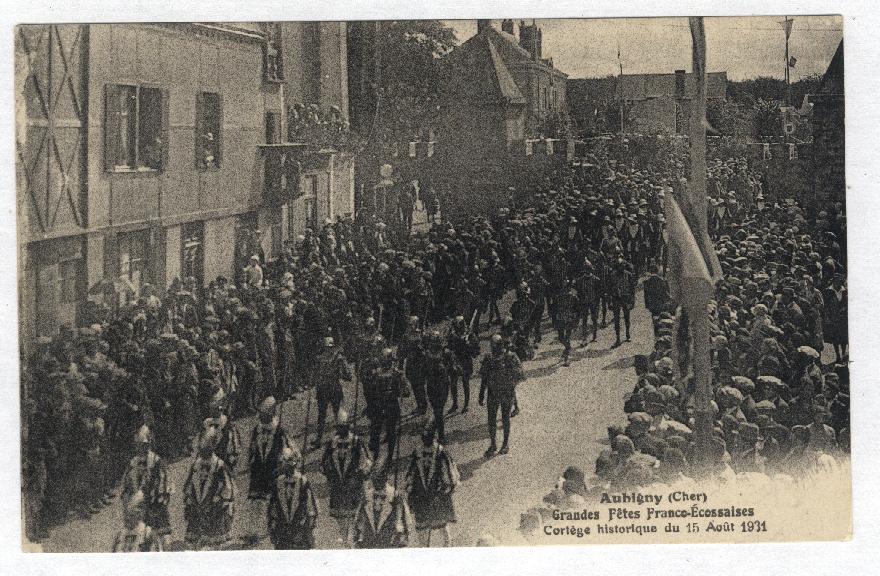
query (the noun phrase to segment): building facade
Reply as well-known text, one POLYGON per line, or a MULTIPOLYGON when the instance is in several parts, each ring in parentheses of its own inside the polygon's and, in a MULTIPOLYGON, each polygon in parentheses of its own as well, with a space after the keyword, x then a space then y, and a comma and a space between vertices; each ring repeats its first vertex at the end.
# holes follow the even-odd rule
MULTIPOLYGON (((313 69, 284 54, 284 31, 273 24, 101 24, 93 25, 25 25, 16 29, 17 197, 19 240, 19 301, 21 342, 81 323, 88 300, 106 297, 100 286, 113 283, 122 299, 137 297, 148 282, 161 293, 175 278, 195 278, 201 285, 221 275, 232 278, 245 258, 260 249, 271 258, 298 226, 291 225, 304 209, 290 196, 272 204, 268 185, 276 176, 265 146, 286 143, 287 104, 313 85, 313 69)), ((324 151, 322 163, 306 163, 293 190, 313 192, 316 214, 329 217, 350 209, 350 193, 339 193, 347 175, 331 151, 324 151)), ((344 42, 344 32, 328 35, 315 59, 323 64, 315 104, 332 99, 336 85, 334 105, 346 106, 344 49, 330 50, 331 41, 344 42), (325 79, 330 68, 338 69, 335 78, 325 79)))
MULTIPOLYGON (((649 134, 688 134, 691 102, 695 95, 696 79, 692 73, 678 70, 670 74, 626 74, 601 78, 573 79, 568 82, 567 88, 571 101, 572 115, 580 132, 589 135, 613 132, 627 132, 649 134)), ((726 72, 707 73, 707 98, 708 102, 726 100, 727 82, 726 72)))
POLYGON ((817 94, 811 95, 810 99, 813 104, 812 119, 814 183, 816 197, 821 201, 841 202, 845 203, 846 198, 845 181, 845 100, 844 77, 844 49, 841 41, 823 77, 817 94))
MULTIPOLYGON (((673 74, 625 74, 617 77, 615 98, 622 111, 622 131, 626 132, 684 134, 688 134, 691 116, 691 103, 696 93, 696 75, 677 69, 673 74)), ((706 74, 706 100, 726 99, 727 83, 727 72, 715 72, 706 74)))
MULTIPOLYGON (((532 141, 558 136, 557 131, 567 112, 565 83, 567 76, 553 67, 552 60, 543 57, 540 27, 519 23, 519 39, 514 34, 514 21, 504 20, 500 31, 490 21, 480 20, 477 34, 447 55, 451 80, 444 93, 434 129, 434 153, 431 164, 432 184, 448 195, 447 203, 450 215, 490 211, 506 201, 512 187, 526 188, 532 167, 539 165, 543 169, 547 163, 531 160, 532 141)), ((557 159, 558 155, 542 153, 541 157, 557 159)))

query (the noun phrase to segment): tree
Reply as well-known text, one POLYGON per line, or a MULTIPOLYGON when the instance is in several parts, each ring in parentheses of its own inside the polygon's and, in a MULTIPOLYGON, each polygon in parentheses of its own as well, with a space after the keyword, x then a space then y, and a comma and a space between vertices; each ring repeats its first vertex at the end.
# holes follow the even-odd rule
POLYGON ((755 133, 760 136, 783 136, 782 119, 779 101, 759 99, 754 105, 753 109, 754 111, 755 133))
POLYGON ((426 122, 436 111, 440 91, 447 81, 448 71, 443 57, 457 45, 457 39, 453 30, 436 20, 382 21, 378 51, 379 66, 378 81, 378 101, 376 119, 373 129, 378 140, 385 143, 396 143, 419 137, 426 122))

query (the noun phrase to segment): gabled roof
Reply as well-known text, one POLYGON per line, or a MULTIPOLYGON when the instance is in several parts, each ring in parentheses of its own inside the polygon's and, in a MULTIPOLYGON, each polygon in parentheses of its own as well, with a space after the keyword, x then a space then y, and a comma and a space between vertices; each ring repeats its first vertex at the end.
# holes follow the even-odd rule
POLYGON ((843 40, 841 40, 833 57, 820 83, 819 92, 827 94, 844 94, 844 53, 843 40))
POLYGON ((491 56, 497 84, 501 93, 508 102, 513 103, 526 104, 526 99, 517 86, 509 70, 498 53, 492 40, 487 38, 488 49, 491 56))
POLYGON ((521 105, 526 104, 526 100, 516 84, 508 68, 500 54, 491 35, 486 33, 476 35, 460 46, 447 56, 453 72, 449 87, 449 93, 460 99, 470 99, 486 102, 490 101, 521 105))

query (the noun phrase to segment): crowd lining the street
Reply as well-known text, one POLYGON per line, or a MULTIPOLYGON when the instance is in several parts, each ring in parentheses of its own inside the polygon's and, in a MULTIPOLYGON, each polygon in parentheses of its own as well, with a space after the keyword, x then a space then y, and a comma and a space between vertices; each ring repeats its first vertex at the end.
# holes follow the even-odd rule
MULTIPOLYGON (((309 447, 323 448, 322 469, 330 485, 330 514, 340 522, 340 539, 356 546, 406 545, 415 531, 445 530, 455 518, 451 494, 458 480, 455 465, 444 448, 446 416, 470 409, 470 379, 480 375, 479 404, 488 403, 489 457, 509 451, 511 417, 519 411, 514 390, 542 337, 546 312, 563 347, 561 363, 568 367, 580 326, 580 346, 588 346, 611 320, 617 347, 630 339, 630 317, 640 280, 654 326, 655 350, 636 359, 637 383, 626 402, 627 424, 609 426, 610 448, 599 457, 593 487, 642 485, 693 473, 692 390, 685 323, 667 294, 663 199, 682 183, 683 163, 673 158, 637 166, 598 153, 546 180, 529 202, 457 225, 442 220, 423 235, 391 234, 384 223, 331 222, 294 240, 273 263, 258 253, 231 279, 219 277, 202 286, 194 277, 173 281, 162 297, 147 284, 133 300, 110 290, 87 306, 85 326, 36 340, 23 372, 24 487, 29 535, 37 538, 72 511, 88 517, 121 491, 128 530, 115 547, 149 549, 170 531, 166 508, 171 495, 163 463, 179 457, 193 458, 185 487, 187 540, 193 547, 219 545, 229 539, 235 490, 232 472, 246 458, 250 476, 249 498, 266 500, 270 536, 277 547, 310 547, 317 507, 301 466, 309 447), (392 469, 404 397, 425 420, 424 449, 415 451, 400 489, 392 469), (277 407, 300 393, 313 394, 318 415, 303 428, 303 451, 292 445, 297 432, 280 430, 277 407), (342 381, 355 378, 370 423, 365 439, 343 413, 342 381), (254 413, 259 416, 245 456, 236 419, 254 413), (476 371, 480 335, 499 325, 476 371), (385 535, 376 532, 376 518, 393 519, 385 535), (336 425, 325 443, 324 430, 328 410, 336 425), (501 414, 503 445, 496 445, 496 418, 501 414), (501 314, 503 298, 516 294, 508 314, 501 314)), ((845 216, 839 203, 815 214, 783 194, 764 190, 744 157, 709 163, 710 229, 725 273, 710 307, 715 421, 713 464, 719 473, 804 469, 817 457, 848 452, 849 392, 846 344, 845 216), (833 345, 837 362, 821 363, 825 343, 833 345)), ((560 489, 576 495, 588 492, 583 472, 575 466, 560 489)))

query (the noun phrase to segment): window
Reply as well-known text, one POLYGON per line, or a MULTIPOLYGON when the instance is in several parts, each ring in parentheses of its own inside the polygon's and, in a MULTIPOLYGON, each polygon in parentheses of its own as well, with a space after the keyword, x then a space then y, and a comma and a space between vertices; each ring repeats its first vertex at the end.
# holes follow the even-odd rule
POLYGON ((182 228, 182 234, 181 247, 182 251, 181 260, 181 274, 183 279, 191 277, 195 278, 200 285, 203 281, 203 271, 204 261, 203 238, 204 230, 202 222, 195 222, 186 224, 182 228))
POLYGON ((280 222, 272 225, 270 229, 271 233, 271 252, 273 257, 276 258, 280 256, 283 248, 282 227, 280 222))
POLYGON ((221 133, 222 115, 220 94, 203 92, 197 95, 196 110, 197 115, 196 124, 196 164, 198 168, 203 169, 215 168, 220 166, 221 156, 221 133))
POLYGON ((265 142, 268 144, 275 144, 280 143, 280 124, 279 113, 275 112, 266 112, 265 117, 265 142))
POLYGON ((265 81, 270 82, 282 82, 284 79, 283 68, 283 64, 280 47, 280 31, 276 23, 266 23, 264 28, 267 38, 263 46, 263 76, 265 81))
POLYGON ((62 324, 75 325, 77 308, 80 298, 81 259, 65 260, 55 263, 42 263, 37 266, 36 305, 36 327, 39 335, 50 335, 56 332, 58 326, 62 324))
POLYGON ((59 279, 60 297, 59 302, 67 304, 78 302, 78 289, 79 268, 80 260, 68 260, 59 263, 59 279))
POLYGON ((308 175, 304 177, 306 181, 304 203, 304 212, 306 220, 306 226, 315 228, 317 224, 317 207, 316 203, 319 189, 319 180, 317 175, 308 175))
POLYGON ((316 201, 314 197, 305 197, 304 200, 304 210, 306 221, 306 226, 315 229, 317 220, 316 215, 316 201))
POLYGON ((130 85, 107 85, 105 96, 105 169, 109 171, 154 170, 162 170, 164 162, 165 121, 164 116, 164 94, 162 89, 130 85))
POLYGON ((147 244, 148 240, 145 231, 128 234, 119 234, 118 240, 119 277, 128 281, 134 290, 134 296, 139 296, 142 285, 146 281, 145 276, 147 272, 147 244))

